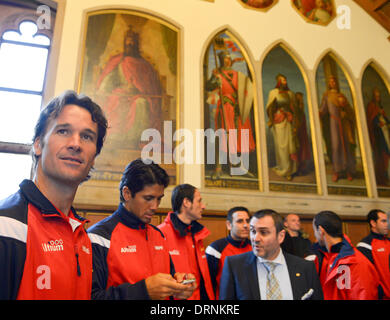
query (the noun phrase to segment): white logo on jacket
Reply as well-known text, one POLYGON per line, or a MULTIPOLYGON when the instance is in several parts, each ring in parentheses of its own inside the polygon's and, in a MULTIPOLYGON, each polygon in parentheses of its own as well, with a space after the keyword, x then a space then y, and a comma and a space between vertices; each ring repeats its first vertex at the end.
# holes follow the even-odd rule
POLYGON ((51 240, 45 243, 42 243, 42 248, 44 252, 51 252, 64 251, 63 240, 61 239, 57 239, 59 240, 51 240))
POLYGON ((83 250, 86 254, 90 254, 90 252, 89 248, 83 245, 82 246, 82 252, 83 250))
POLYGON ((121 253, 133 253, 137 252, 136 245, 132 245, 130 246, 129 244, 129 246, 121 248, 121 253))

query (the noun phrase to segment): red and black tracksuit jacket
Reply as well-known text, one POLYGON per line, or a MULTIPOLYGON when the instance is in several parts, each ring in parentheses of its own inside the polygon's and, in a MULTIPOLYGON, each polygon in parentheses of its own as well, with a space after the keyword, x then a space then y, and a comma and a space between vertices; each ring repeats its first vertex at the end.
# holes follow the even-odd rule
POLYGON ((230 234, 225 238, 219 239, 210 244, 206 249, 206 255, 209 267, 211 279, 212 279, 214 289, 218 299, 219 293, 219 285, 224 263, 226 257, 243 253, 253 250, 249 238, 242 241, 234 240, 230 234))
POLYGON ((188 300, 215 300, 215 296, 209 271, 203 242, 204 238, 208 236, 210 232, 203 225, 193 220, 190 225, 185 224, 177 217, 177 213, 170 212, 164 222, 157 227, 163 232, 166 237, 170 254, 175 268, 178 272, 195 274, 198 286, 192 295, 188 300))
MULTIPOLYGON (((378 294, 379 278, 375 269, 372 265, 361 252, 352 246, 348 238, 344 235, 342 241, 333 245, 330 249, 329 253, 326 248, 316 243, 311 247, 315 257, 314 261, 319 276, 323 291, 325 300, 374 300, 378 299, 378 294)), ((311 255, 306 260, 313 260, 311 255)))
POLYGON ((120 300, 124 299, 139 300, 146 300, 150 299, 145 284, 145 279, 157 273, 164 273, 174 275, 175 271, 171 261, 164 236, 158 228, 152 225, 143 223, 140 219, 120 204, 117 210, 110 216, 102 220, 88 229, 88 235, 92 242, 93 260, 93 268, 92 299, 107 299, 120 300))
POLYGON ((390 299, 390 239, 386 236, 371 232, 368 236, 362 239, 357 245, 357 249, 365 255, 371 262, 375 267, 378 273, 380 279, 381 287, 380 294, 380 298, 386 299, 386 300, 390 299))
POLYGON ((26 299, 30 300, 37 299, 41 300, 48 299, 90 299, 92 280, 92 250, 90 241, 83 227, 86 220, 78 216, 72 207, 67 217, 54 207, 52 203, 42 194, 31 180, 24 180, 20 185, 19 191, 0 202, 0 299, 26 299))

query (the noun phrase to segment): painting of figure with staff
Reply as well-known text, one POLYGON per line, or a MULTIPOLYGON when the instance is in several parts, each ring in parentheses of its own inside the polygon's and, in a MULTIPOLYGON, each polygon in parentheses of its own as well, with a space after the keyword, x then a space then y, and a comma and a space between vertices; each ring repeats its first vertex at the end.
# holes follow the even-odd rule
MULTIPOLYGON (((238 44, 227 32, 223 32, 213 39, 205 58, 205 71, 207 75, 205 82, 205 104, 206 108, 205 129, 210 128, 218 132, 219 138, 216 145, 215 154, 215 163, 206 163, 206 179, 224 181, 224 186, 229 186, 229 181, 244 179, 252 181, 252 186, 257 187, 257 179, 256 138, 254 122, 254 86, 251 73, 242 50, 238 44), (238 159, 248 159, 247 165, 238 159)), ((238 185, 237 181, 233 184, 238 185)))

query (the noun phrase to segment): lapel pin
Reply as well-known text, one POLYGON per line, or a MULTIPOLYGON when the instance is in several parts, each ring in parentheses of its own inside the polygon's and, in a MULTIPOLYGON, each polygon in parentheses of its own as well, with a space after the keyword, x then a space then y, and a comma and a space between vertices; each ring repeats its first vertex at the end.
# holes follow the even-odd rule
POLYGON ((299 277, 302 275, 300 273, 296 273, 296 276, 299 277))

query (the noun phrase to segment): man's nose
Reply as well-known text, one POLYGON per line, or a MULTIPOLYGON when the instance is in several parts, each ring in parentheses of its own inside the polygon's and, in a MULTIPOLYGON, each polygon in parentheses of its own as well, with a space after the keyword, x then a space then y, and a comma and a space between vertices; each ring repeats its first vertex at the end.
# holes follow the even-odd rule
POLYGON ((255 242, 260 242, 261 238, 261 237, 260 233, 256 233, 254 236, 254 238, 253 238, 255 242))
POLYGON ((74 134, 69 137, 68 146, 68 148, 73 150, 75 151, 79 151, 81 148, 81 140, 79 135, 78 134, 74 134))
POLYGON ((156 199, 152 201, 150 209, 154 210, 158 210, 157 209, 159 205, 159 201, 156 199))

